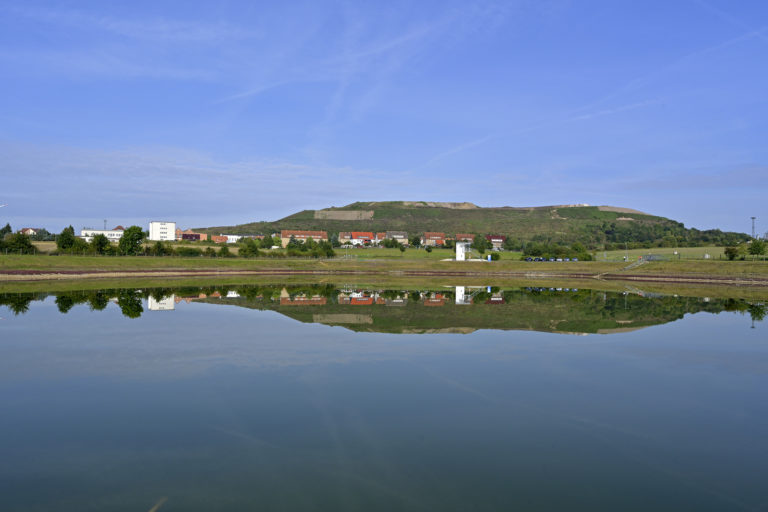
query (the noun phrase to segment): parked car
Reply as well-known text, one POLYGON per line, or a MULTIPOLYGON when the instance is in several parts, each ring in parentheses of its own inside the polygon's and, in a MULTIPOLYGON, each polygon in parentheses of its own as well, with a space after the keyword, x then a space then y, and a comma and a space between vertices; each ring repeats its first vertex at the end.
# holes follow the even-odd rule
POLYGON ((579 261, 578 258, 573 258, 572 260, 573 262, 577 262, 579 261))
POLYGON ((529 257, 526 257, 525 260, 526 261, 530 262, 533 261, 533 258, 529 257))

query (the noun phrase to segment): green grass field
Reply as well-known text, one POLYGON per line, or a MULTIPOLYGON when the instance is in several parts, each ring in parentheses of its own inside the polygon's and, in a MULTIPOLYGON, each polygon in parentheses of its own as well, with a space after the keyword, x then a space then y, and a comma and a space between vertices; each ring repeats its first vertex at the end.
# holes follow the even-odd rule
MULTIPOLYGON (((442 256, 437 250, 429 254, 422 250, 414 251, 415 257, 377 257, 319 260, 304 258, 260 258, 254 259, 234 258, 115 256, 100 256, 0 255, 0 270, 68 271, 129 271, 175 269, 205 269, 239 270, 298 269, 324 271, 395 272, 403 270, 420 271, 465 271, 482 273, 495 272, 514 272, 572 274, 576 273, 593 274, 622 272, 627 265, 624 261, 560 262, 548 262, 538 263, 509 259, 493 262, 468 262, 440 261, 442 256)), ((632 269, 629 273, 650 273, 732 275, 742 276, 749 275, 763 276, 768 274, 768 261, 736 261, 699 259, 651 262, 632 269)), ((365 253, 372 254, 375 250, 365 253)))
POLYGON ((709 246, 708 247, 659 248, 622 250, 612 251, 597 251, 594 253, 597 261, 623 261, 624 257, 628 255, 630 262, 637 261, 640 256, 654 255, 666 257, 671 259, 688 260, 704 260, 707 253, 711 259, 725 259, 724 252, 724 247, 709 246))

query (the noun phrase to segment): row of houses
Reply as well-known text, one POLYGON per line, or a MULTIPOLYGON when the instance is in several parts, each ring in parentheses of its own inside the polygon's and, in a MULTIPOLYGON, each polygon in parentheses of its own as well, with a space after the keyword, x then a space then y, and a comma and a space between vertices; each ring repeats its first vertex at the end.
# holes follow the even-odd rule
MULTIPOLYGON (((404 245, 409 245, 408 233, 404 231, 371 232, 359 231, 352 231, 348 232, 339 232, 338 239, 341 245, 364 246, 373 246, 381 244, 385 240, 394 240, 404 245)), ((422 246, 442 247, 449 241, 454 241, 458 243, 470 243, 474 242, 475 234, 461 233, 451 237, 442 232, 426 232, 419 238, 422 246)), ((325 241, 329 240, 327 231, 311 231, 283 230, 280 235, 282 246, 286 247, 292 238, 303 242, 310 238, 316 241, 325 241)), ((494 249, 501 249, 506 241, 506 235, 486 235, 485 237, 492 245, 494 249)))
MULTIPOLYGON (((149 225, 149 241, 211 241, 215 243, 235 243, 244 238, 264 239, 264 235, 211 235, 177 228, 175 222, 159 221, 151 221, 149 225)), ((341 245, 362 246, 375 246, 380 244, 385 240, 394 240, 403 245, 409 245, 408 233, 403 231, 368 232, 363 231, 339 232, 338 239, 341 245)), ((447 241, 470 243, 474 241, 475 235, 467 233, 460 233, 451 238, 442 232, 425 232, 420 238, 421 246, 445 247, 447 241)), ((329 240, 328 231, 292 230, 282 230, 279 236, 282 247, 286 247, 292 239, 305 243, 310 238, 317 242, 329 240)), ((110 230, 104 229, 83 228, 79 236, 90 243, 96 235, 103 235, 112 242, 118 242, 122 237, 125 230, 123 226, 119 225, 110 230)), ((490 241, 494 249, 501 249, 506 239, 505 235, 488 235, 484 238, 490 241)))

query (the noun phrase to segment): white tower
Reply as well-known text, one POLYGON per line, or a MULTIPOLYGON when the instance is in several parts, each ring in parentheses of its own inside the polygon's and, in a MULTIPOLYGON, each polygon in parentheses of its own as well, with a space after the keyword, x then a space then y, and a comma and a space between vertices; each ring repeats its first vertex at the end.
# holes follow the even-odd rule
POLYGON ((468 248, 469 244, 465 243, 461 243, 457 242, 455 248, 456 246, 456 261, 465 261, 466 259, 466 255, 468 248))

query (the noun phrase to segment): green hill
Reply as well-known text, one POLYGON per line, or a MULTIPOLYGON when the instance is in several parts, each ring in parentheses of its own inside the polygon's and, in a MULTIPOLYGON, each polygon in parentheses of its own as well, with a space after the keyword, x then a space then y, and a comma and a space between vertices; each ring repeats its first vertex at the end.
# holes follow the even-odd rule
POLYGON ((393 201, 389 202, 358 202, 342 207, 333 207, 320 210, 304 210, 274 222, 256 222, 232 226, 201 228, 200 231, 211 233, 248 234, 271 233, 286 229, 328 231, 330 236, 341 231, 407 231, 410 236, 429 231, 444 232, 450 236, 459 233, 486 234, 502 234, 514 240, 524 241, 579 242, 594 246, 602 244, 630 242, 660 245, 729 245, 748 240, 748 235, 739 233, 725 233, 717 229, 704 231, 686 228, 682 223, 630 209, 607 206, 565 205, 530 207, 479 207, 471 203, 445 203, 393 201))

